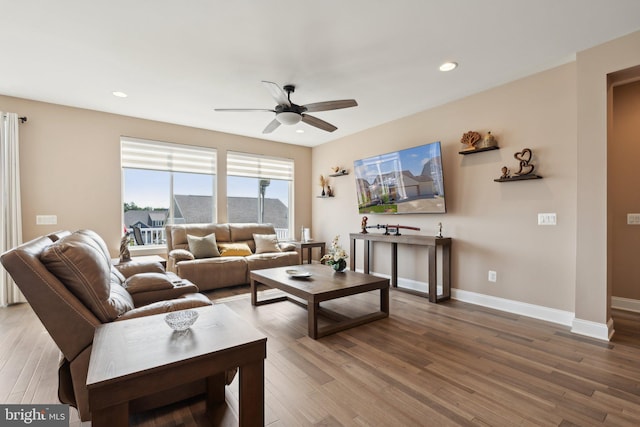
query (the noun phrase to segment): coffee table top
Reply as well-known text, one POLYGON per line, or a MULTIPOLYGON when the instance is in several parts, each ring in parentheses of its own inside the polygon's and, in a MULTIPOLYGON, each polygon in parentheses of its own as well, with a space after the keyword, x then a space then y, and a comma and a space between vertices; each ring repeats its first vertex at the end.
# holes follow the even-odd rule
POLYGON ((336 272, 329 266, 320 264, 307 264, 298 266, 281 267, 251 271, 250 277, 260 283, 275 287, 291 294, 308 299, 314 296, 313 300, 319 301, 336 298, 362 292, 389 287, 389 279, 352 271, 336 272), (310 272, 310 277, 304 278, 294 278, 285 272, 292 269, 310 272))
POLYGON ((87 385, 90 389, 92 385, 144 372, 148 374, 152 370, 218 352, 260 341, 267 342, 265 336, 222 303, 193 309, 199 312, 199 317, 189 330, 179 332, 172 330, 164 320, 166 313, 103 324, 96 329, 87 379, 87 385))

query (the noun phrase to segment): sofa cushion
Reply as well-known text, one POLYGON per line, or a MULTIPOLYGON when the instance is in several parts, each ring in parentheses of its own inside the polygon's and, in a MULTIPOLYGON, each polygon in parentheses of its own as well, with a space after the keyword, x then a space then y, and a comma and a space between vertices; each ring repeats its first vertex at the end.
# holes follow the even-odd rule
POLYGON ((278 244, 278 240, 276 234, 253 234, 256 249, 255 252, 257 254, 275 252, 280 252, 281 250, 278 244))
POLYGON ((110 260, 105 258, 104 250, 94 238, 83 233, 76 232, 57 241, 42 251, 40 259, 47 269, 53 274, 79 299, 87 306, 100 321, 104 323, 115 320, 119 316, 134 307, 133 300, 126 290, 118 283, 112 283, 111 266, 110 260))
POLYGON ((187 234, 202 237, 213 233, 216 237, 216 242, 227 242, 231 241, 230 233, 228 224, 186 224, 184 225, 174 225, 170 226, 171 233, 170 231, 171 238, 167 240, 169 250, 178 249, 189 249, 187 237, 187 234))
POLYGON ((216 237, 214 233, 201 237, 187 234, 187 238, 189 250, 193 255, 197 259, 206 258, 217 257, 221 256, 216 243, 216 237))
POLYGON ((168 289, 175 287, 170 278, 167 274, 151 272, 149 273, 142 273, 136 274, 128 278, 124 283, 124 288, 131 294, 148 291, 168 289))
POLYGON ((245 243, 219 243, 218 245, 221 256, 245 256, 252 255, 252 252, 249 246, 245 243))

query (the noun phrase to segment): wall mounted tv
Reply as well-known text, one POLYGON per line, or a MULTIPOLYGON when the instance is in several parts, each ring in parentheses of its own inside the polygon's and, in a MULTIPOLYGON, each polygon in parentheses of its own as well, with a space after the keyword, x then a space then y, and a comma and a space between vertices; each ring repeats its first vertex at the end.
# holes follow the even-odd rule
POLYGON ((401 214, 424 213, 446 213, 440 141, 428 144, 354 161, 354 168, 359 214, 401 214))

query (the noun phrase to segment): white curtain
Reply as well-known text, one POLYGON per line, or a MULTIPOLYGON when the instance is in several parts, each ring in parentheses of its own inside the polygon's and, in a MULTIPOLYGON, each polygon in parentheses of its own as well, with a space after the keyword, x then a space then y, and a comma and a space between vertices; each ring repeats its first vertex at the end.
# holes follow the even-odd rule
MULTIPOLYGON (((20 192, 18 126, 19 119, 17 114, 0 112, 1 119, 0 130, 0 254, 22 243, 21 205, 20 192)), ((26 301, 6 270, 0 264, 0 306, 26 301)))

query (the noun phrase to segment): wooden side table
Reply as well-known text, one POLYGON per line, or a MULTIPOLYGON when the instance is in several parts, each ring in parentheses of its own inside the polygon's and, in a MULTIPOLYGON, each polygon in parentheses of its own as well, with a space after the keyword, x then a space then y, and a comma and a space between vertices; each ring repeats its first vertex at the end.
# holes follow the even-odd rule
POLYGON ((204 378, 207 384, 207 410, 212 411, 217 405, 224 404, 225 370, 238 367, 239 383, 239 426, 253 427, 264 426, 264 360, 266 356, 266 337, 222 303, 196 309, 200 316, 191 328, 183 332, 173 332, 164 321, 165 314, 161 314, 102 324, 96 327, 87 378, 88 397, 92 415, 92 426, 97 427, 116 427, 129 425, 129 401, 204 378))
POLYGON ((315 241, 306 242, 293 242, 299 251, 299 264, 303 264, 304 260, 304 250, 307 250, 307 263, 310 264, 312 263, 312 248, 320 248, 320 258, 325 255, 325 250, 326 246, 325 242, 315 241))

